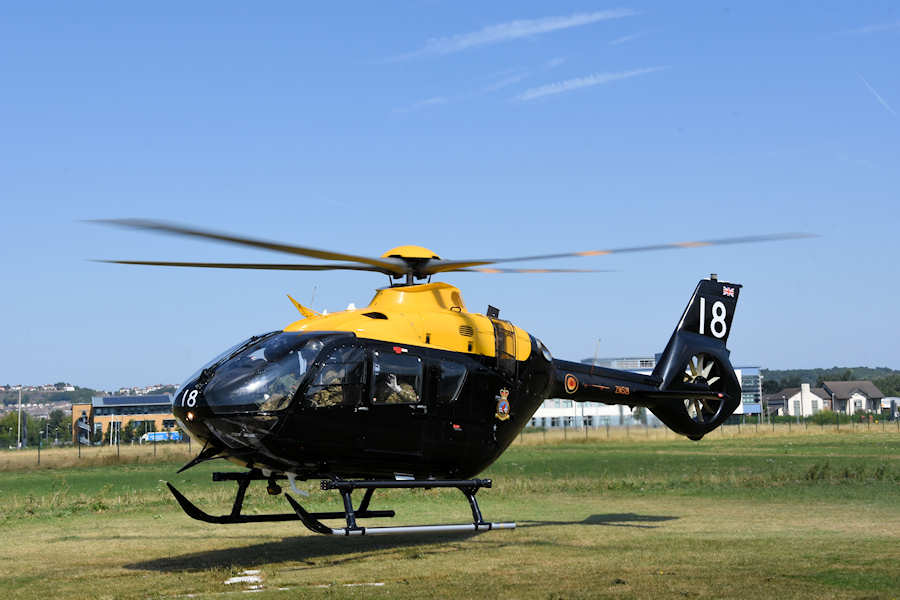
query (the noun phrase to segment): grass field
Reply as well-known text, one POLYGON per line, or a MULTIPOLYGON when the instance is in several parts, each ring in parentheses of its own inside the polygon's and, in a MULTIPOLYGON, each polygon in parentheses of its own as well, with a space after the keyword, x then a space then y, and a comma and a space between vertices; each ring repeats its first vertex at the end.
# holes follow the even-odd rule
MULTIPOLYGON (((40 468, 33 452, 0 452, 0 598, 146 598, 239 596, 254 583, 224 583, 231 577, 259 576, 260 597, 336 597, 693 598, 900 598, 900 433, 874 426, 866 429, 772 431, 730 428, 697 444, 652 430, 591 432, 587 441, 580 433, 526 435, 485 474, 496 486, 479 494, 486 519, 518 521, 517 530, 451 536, 417 535, 363 538, 332 538, 310 534, 298 523, 216 526, 193 521, 180 512, 162 483, 168 479, 209 512, 227 512, 233 492, 231 485, 211 483, 209 473, 227 465, 214 462, 175 476, 175 470, 187 459, 186 448, 151 448, 90 449, 78 460, 70 449, 44 452, 40 468)), ((464 522, 470 518, 465 501, 457 491, 395 491, 377 492, 372 507, 398 510, 392 524, 464 522)), ((266 496, 261 485, 248 493, 247 512, 286 512, 284 498, 266 496)), ((316 491, 304 504, 315 510, 338 510, 338 496, 316 491)))

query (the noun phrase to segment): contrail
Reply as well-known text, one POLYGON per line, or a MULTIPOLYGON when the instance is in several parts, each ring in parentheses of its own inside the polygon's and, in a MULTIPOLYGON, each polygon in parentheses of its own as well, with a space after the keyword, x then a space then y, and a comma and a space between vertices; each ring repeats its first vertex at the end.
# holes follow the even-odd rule
POLYGON ((546 96, 563 93, 587 87, 604 84, 662 70, 667 67, 654 67, 637 69, 616 73, 600 73, 553 83, 534 88, 528 89, 514 98, 520 101, 527 101, 546 96))
POLYGON ((638 15, 637 11, 629 9, 614 9, 587 13, 578 13, 570 15, 530 19, 523 19, 487 26, 477 31, 445 37, 429 39, 422 49, 396 58, 406 59, 422 55, 444 55, 459 52, 475 47, 499 43, 587 25, 602 21, 638 15))
POLYGON ((859 77, 864 84, 868 89, 875 97, 882 106, 894 116, 898 116, 896 112, 887 102, 868 82, 861 74, 858 74, 859 77))
POLYGON ((872 33, 895 30, 896 29, 900 29, 900 20, 895 22, 876 24, 862 27, 847 31, 844 33, 853 34, 865 34, 872 33))

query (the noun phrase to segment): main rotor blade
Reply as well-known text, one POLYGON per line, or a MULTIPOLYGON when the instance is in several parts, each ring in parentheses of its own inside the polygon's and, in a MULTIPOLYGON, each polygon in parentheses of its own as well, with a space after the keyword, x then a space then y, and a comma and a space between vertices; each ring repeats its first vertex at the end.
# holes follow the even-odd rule
POLYGON ((103 219, 91 221, 96 223, 107 224, 134 229, 157 231, 180 236, 197 237, 291 254, 326 260, 341 260, 361 263, 379 268, 384 272, 390 272, 396 274, 403 274, 408 270, 405 264, 398 260, 360 256, 280 243, 191 228, 160 221, 137 219, 103 219))
POLYGON ((237 269, 276 270, 305 271, 346 270, 369 271, 390 274, 392 273, 386 269, 370 266, 338 263, 321 265, 305 264, 248 263, 227 263, 193 262, 153 261, 119 260, 94 260, 93 262, 133 265, 188 267, 237 269))
POLYGON ((815 234, 790 232, 774 234, 747 236, 697 241, 671 243, 597 250, 504 258, 492 258, 450 261, 434 261, 421 270, 423 274, 430 274, 498 263, 591 256, 675 249, 762 242, 819 237, 815 234))
POLYGON ((535 268, 519 269, 499 268, 485 267, 483 268, 468 268, 452 269, 451 272, 475 272, 491 274, 523 273, 530 274, 559 273, 599 273, 618 272, 617 270, 609 269, 549 269, 535 268))

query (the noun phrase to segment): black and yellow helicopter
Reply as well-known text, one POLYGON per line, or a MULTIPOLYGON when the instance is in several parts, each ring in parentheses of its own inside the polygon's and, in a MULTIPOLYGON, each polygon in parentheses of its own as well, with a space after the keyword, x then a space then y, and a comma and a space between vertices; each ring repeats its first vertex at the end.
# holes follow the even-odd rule
POLYGON ((127 219, 100 221, 107 224, 206 239, 338 262, 315 264, 214 263, 122 260, 101 261, 121 264, 213 268, 311 271, 336 269, 379 272, 391 278, 366 307, 321 315, 292 300, 303 318, 279 330, 253 336, 219 355, 190 376, 173 398, 173 411, 180 425, 203 449, 179 471, 219 457, 248 468, 246 472, 213 473, 213 481, 236 481, 238 487, 231 514, 214 516, 199 509, 169 483, 168 487, 188 516, 216 524, 298 520, 315 533, 347 536, 430 531, 479 531, 515 527, 515 523, 494 523, 483 520, 475 495, 492 481, 474 478, 505 451, 545 399, 555 397, 647 408, 672 430, 696 441, 726 420, 741 402, 740 384, 729 361, 727 342, 741 286, 711 278, 700 280, 651 376, 556 359, 539 339, 502 318, 492 306, 483 314, 469 312, 457 287, 430 279, 434 274, 464 271, 491 273, 585 272, 577 269, 504 269, 489 264, 790 239, 806 234, 782 234, 499 259, 446 260, 420 246, 400 246, 378 257, 359 256, 218 233, 156 221, 127 219), (356 519, 394 516, 394 511, 369 509, 374 490, 388 488, 443 488, 459 488, 469 501, 473 523, 393 527, 362 527, 356 519), (248 515, 241 513, 245 493, 251 481, 266 481, 268 494, 280 494, 283 479, 300 495, 296 480, 321 479, 322 490, 337 490, 343 498, 344 511, 311 513, 285 493, 293 513, 248 515), (345 519, 345 527, 331 528, 321 520, 345 519), (354 508, 352 491, 365 490, 361 502, 354 508))

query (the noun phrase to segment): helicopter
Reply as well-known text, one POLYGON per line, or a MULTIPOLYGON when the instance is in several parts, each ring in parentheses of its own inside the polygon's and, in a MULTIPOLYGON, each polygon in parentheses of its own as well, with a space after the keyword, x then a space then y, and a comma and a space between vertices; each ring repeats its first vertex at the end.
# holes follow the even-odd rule
POLYGON ((697 285, 650 376, 555 358, 541 340, 505 319, 490 305, 485 314, 468 311, 458 287, 431 279, 433 275, 454 272, 508 273, 591 272, 585 269, 497 268, 494 264, 803 238, 809 234, 790 233, 507 258, 448 260, 421 246, 398 246, 375 258, 227 234, 153 220, 115 219, 97 223, 228 243, 330 261, 316 264, 101 260, 108 263, 151 266, 302 271, 345 270, 378 272, 390 278, 366 306, 323 315, 289 297, 302 318, 285 327, 250 337, 215 357, 190 376, 173 396, 173 412, 180 426, 203 449, 178 472, 212 459, 224 459, 248 469, 243 472, 215 472, 212 481, 235 481, 237 489, 230 514, 214 515, 204 512, 168 482, 168 488, 188 517, 211 523, 226 524, 298 520, 313 533, 347 536, 419 532, 457 532, 515 528, 515 523, 485 521, 475 495, 493 481, 475 478, 506 450, 546 398, 645 407, 672 431, 697 441, 723 423, 741 403, 741 386, 730 362, 727 342, 742 285, 708 277, 697 285), (472 523, 410 526, 361 526, 358 519, 394 517, 394 511, 369 508, 375 490, 457 488, 467 498, 472 514, 472 523), (295 482, 319 478, 321 490, 336 490, 343 499, 343 511, 309 512, 280 486, 284 479, 297 495, 307 495, 295 482), (273 514, 245 514, 241 511, 248 485, 263 480, 270 495, 284 494, 292 512, 273 514), (365 495, 356 507, 351 494, 358 489, 365 495), (322 521, 342 518, 345 526, 333 527, 322 521))

